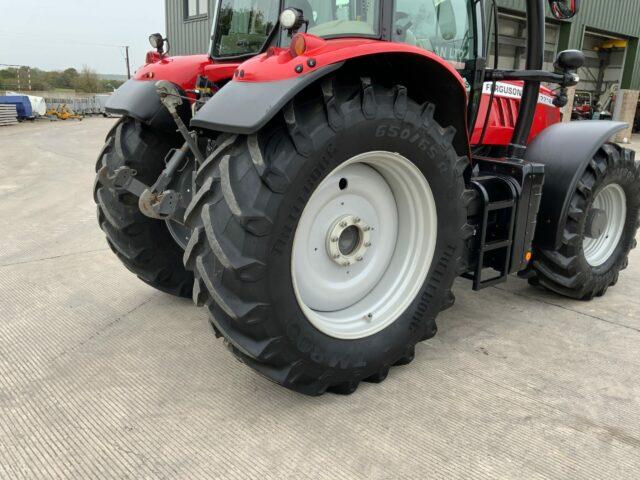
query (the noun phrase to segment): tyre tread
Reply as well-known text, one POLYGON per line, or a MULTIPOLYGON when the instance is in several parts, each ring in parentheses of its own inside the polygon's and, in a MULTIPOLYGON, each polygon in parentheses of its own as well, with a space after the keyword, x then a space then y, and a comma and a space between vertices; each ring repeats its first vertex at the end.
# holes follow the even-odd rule
MULTIPOLYGON (((473 197, 472 191, 465 189, 463 175, 469 165, 469 159, 454 154, 451 144, 456 129, 442 128, 434 121, 435 105, 428 103, 409 111, 407 89, 400 85, 384 90, 378 88, 369 77, 360 78, 360 87, 356 95, 341 95, 349 100, 339 106, 336 82, 332 78, 324 80, 318 87, 319 116, 298 116, 295 102, 289 103, 282 112, 282 128, 286 138, 272 141, 291 143, 302 159, 298 162, 288 162, 273 154, 268 161, 262 152, 275 147, 266 139, 253 135, 237 138, 234 147, 207 159, 207 172, 196 174, 202 191, 196 192, 189 217, 194 233, 185 253, 186 266, 195 270, 194 300, 200 305, 207 305, 214 328, 226 338, 233 354, 260 373, 273 381, 293 390, 310 395, 319 395, 327 391, 342 394, 349 394, 356 390, 361 381, 379 382, 385 379, 391 365, 406 365, 415 358, 415 343, 432 337, 437 331, 435 314, 453 305, 455 298, 449 286, 435 302, 437 307, 434 315, 425 316, 414 342, 401 351, 395 352, 393 360, 379 370, 351 379, 342 378, 331 369, 317 376, 308 363, 289 354, 281 335, 266 327, 272 305, 262 300, 266 288, 261 281, 264 275, 266 248, 257 247, 270 232, 275 218, 270 206, 288 187, 311 150, 315 133, 324 129, 336 131, 344 128, 345 118, 357 109, 364 118, 375 118, 383 103, 390 106, 396 118, 409 119, 409 114, 425 127, 435 141, 451 158, 450 174, 459 187, 453 198, 465 212, 473 197), (212 182, 215 172, 219 172, 219 182, 212 182)), ((449 252, 454 264, 449 268, 446 263, 436 269, 438 278, 452 283, 456 273, 463 266, 462 243, 473 235, 473 228, 466 224, 466 215, 461 212, 462 222, 459 227, 459 247, 449 252)))
MULTIPOLYGON (((132 201, 129 194, 116 191, 103 186, 96 180, 94 187, 94 199, 97 205, 98 221, 107 238, 108 244, 126 268, 138 276, 142 281, 159 290, 177 296, 188 297, 192 295, 193 275, 182 266, 182 252, 171 236, 164 223, 148 218, 140 212, 136 202, 132 201)), ((96 163, 96 172, 102 165, 114 169, 125 165, 138 171, 139 176, 162 167, 163 156, 169 148, 164 141, 153 137, 158 135, 149 130, 140 123, 125 116, 117 122, 108 133, 103 147, 96 163), (158 161, 158 165, 152 165, 153 161, 158 161)))

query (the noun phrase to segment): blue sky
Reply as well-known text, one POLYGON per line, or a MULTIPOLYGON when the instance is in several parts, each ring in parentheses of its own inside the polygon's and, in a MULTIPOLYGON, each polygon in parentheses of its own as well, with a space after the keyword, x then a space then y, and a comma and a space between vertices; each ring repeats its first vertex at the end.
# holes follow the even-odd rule
POLYGON ((130 45, 132 71, 143 63, 146 52, 151 49, 147 39, 150 33, 158 32, 165 33, 164 0, 0 0, 0 64, 19 64, 49 70, 62 69, 68 67, 80 68, 86 64, 98 72, 106 74, 126 74, 123 50, 116 45, 130 45))

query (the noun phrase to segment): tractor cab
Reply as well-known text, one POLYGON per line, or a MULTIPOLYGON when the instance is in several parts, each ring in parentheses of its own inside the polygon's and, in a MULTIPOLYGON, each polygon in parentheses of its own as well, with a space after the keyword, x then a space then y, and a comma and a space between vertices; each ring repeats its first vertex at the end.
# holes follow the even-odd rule
POLYGON ((213 59, 247 58, 263 52, 270 46, 289 47, 292 36, 287 29, 280 30, 279 16, 283 10, 292 9, 299 13, 301 23, 295 30, 326 39, 345 38, 366 38, 405 43, 427 50, 452 63, 462 71, 466 62, 482 55, 478 32, 482 32, 480 2, 472 0, 401 0, 394 2, 379 0, 362 1, 358 0, 251 0, 221 0, 214 17, 210 54, 213 59))

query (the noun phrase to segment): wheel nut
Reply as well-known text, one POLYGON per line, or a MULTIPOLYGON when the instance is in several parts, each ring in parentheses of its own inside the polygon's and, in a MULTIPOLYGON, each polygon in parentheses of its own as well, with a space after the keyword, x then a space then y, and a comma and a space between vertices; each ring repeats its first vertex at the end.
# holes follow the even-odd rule
POLYGON ((338 242, 339 238, 335 236, 331 238, 331 242, 335 243, 338 242))
POLYGON ((345 267, 347 267, 351 264, 350 263, 349 261, 345 261, 341 264, 345 267))
POLYGON ((361 219, 359 217, 355 217, 357 218, 353 218, 355 219, 353 220, 355 224, 356 224, 360 223, 361 219))
POLYGON ((339 223, 340 227, 344 228, 347 227, 347 222, 345 221, 343 221, 339 223))
POLYGON ((365 242, 364 245, 365 247, 369 247, 371 246, 371 242, 365 242))
POLYGON ((356 259, 356 261, 360 262, 361 260, 362 262, 363 258, 362 256, 358 256, 356 259))
POLYGON ((367 232, 371 230, 371 227, 369 226, 365 226, 364 225, 363 229, 366 233, 367 232))
POLYGON ((340 258, 340 254, 337 253, 333 255, 333 258, 337 259, 340 258))

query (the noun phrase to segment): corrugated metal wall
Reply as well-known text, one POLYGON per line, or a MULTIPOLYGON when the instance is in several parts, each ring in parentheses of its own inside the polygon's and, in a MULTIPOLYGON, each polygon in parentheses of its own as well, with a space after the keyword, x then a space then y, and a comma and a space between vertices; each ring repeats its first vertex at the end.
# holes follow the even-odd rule
MULTIPOLYGON (((637 38, 640 34, 640 0, 582 0, 580 13, 572 22, 576 27, 572 33, 572 44, 580 44, 582 37, 582 26, 586 26, 637 38)), ((525 12, 525 0, 497 0, 500 7, 525 12)))
MULTIPOLYGON (((571 28, 568 48, 581 49, 584 32, 590 29, 610 33, 617 35, 636 38, 640 37, 640 0, 582 0, 580 13, 571 23, 571 28)), ((497 0, 500 8, 524 12, 525 0, 497 0)), ((631 58, 627 60, 633 62, 634 70, 630 87, 634 89, 640 89, 640 58, 631 58)))
POLYGON ((207 17, 191 20, 184 21, 184 4, 185 0, 165 0, 166 16, 166 31, 172 47, 171 55, 187 55, 207 52, 209 47, 210 33, 210 26, 215 0, 209 0, 209 13, 207 17))
MULTIPOLYGON (((640 0, 583 0, 582 5, 583 12, 579 16, 571 34, 570 45, 581 45, 582 35, 585 29, 596 29, 631 37, 640 37, 640 0)), ((640 58, 636 55, 636 59, 630 58, 626 60, 635 63, 631 83, 627 88, 640 89, 640 58)))

